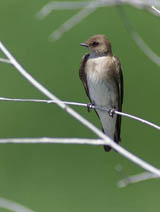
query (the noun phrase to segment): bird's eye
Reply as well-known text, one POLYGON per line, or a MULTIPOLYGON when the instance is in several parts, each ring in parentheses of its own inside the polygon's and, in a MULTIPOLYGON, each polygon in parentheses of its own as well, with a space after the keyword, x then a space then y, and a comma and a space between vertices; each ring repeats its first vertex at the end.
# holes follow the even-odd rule
POLYGON ((92 44, 92 46, 98 46, 99 44, 99 42, 94 41, 92 44))

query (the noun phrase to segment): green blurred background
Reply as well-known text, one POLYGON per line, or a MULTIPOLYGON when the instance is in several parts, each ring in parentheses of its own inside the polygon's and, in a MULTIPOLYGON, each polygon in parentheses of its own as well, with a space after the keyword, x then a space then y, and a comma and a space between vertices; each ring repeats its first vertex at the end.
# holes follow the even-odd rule
MULTIPOLYGON (((65 33, 61 39, 53 43, 48 41, 49 34, 79 10, 55 11, 45 19, 40 21, 35 18, 36 13, 49 1, 17 0, 6 0, 0 2, 0 39, 29 73, 60 98, 67 101, 88 102, 83 88, 78 76, 78 70, 80 59, 86 50, 78 45, 92 35, 100 33, 106 34, 112 43, 114 54, 119 57, 123 68, 125 92, 124 98, 123 111, 139 116, 158 124, 160 120, 159 112, 160 104, 159 94, 160 86, 160 68, 147 58, 136 45, 124 27, 115 7, 107 7, 98 9, 70 31, 65 33)), ((53 211, 70 212, 124 211, 130 212, 141 211, 158 211, 160 207, 159 200, 159 180, 152 180, 132 185, 122 189, 117 188, 117 182, 122 178, 115 170, 116 164, 121 164, 124 176, 131 175, 144 171, 113 151, 105 153, 102 147, 79 145, 45 144, 33 145, 29 144, 23 145, 0 144, 0 196, 20 203, 27 206, 37 212, 49 212, 53 211)), ((96 136, 71 117, 56 106, 40 103, 24 103, 0 102, 0 137, 4 138, 15 137, 40 137, 44 136, 59 137, 85 137, 96 138, 96 136)), ((160 134, 156 130, 130 119, 123 118, 122 131, 122 146, 156 166, 160 167, 160 134)), ((18 98, 46 98, 34 88, 10 65, 0 63, 0 96, 18 98)), ((160 55, 159 45, 160 41, 160 18, 142 10, 138 10, 126 5, 124 8, 131 22, 136 30, 156 53, 160 55)), ((86 108, 74 108, 99 128, 100 124, 94 112, 88 113, 86 108)), ((8 211, 0 207, 0 212, 8 211)))

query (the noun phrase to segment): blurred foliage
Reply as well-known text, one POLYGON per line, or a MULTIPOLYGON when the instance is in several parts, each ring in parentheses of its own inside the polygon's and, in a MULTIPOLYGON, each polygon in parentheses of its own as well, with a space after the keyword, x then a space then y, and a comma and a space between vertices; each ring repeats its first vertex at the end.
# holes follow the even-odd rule
MULTIPOLYGON (((100 8, 71 30, 63 35, 61 39, 53 43, 48 42, 48 35, 78 11, 74 10, 62 11, 55 11, 44 20, 39 21, 35 18, 36 14, 47 1, 17 0, 6 0, 0 2, 0 39, 28 72, 60 98, 67 101, 89 102, 78 77, 78 69, 81 57, 87 51, 78 45, 90 36, 101 33, 106 34, 112 43, 114 54, 120 58, 123 67, 125 91, 123 111, 134 114, 156 123, 160 123, 160 118, 158 114, 160 106, 159 92, 160 88, 160 68, 147 58, 136 45, 124 27, 115 7, 100 8)), ((102 147, 71 145, 10 145, 1 144, 0 151, 0 196, 19 202, 38 212, 63 211, 73 212, 90 211, 94 212, 101 211, 128 211, 132 212, 139 211, 157 211, 159 207, 159 184, 157 179, 133 185, 123 189, 117 188, 116 183, 122 178, 115 170, 116 164, 121 164, 124 171, 124 176, 141 172, 142 170, 113 151, 105 153, 102 147)), ((39 137, 43 136, 62 137, 97 137, 71 117, 56 106, 40 103, 21 103, 1 102, 0 107, 0 137, 39 137)), ((122 134, 122 145, 126 148, 158 167, 159 161, 160 135, 158 131, 135 121, 123 117, 122 134)), ((0 63, 0 96, 18 98, 45 98, 24 79, 20 75, 14 68, 9 65, 0 63)), ((159 46, 160 36, 159 18, 145 11, 136 9, 128 6, 123 6, 129 19, 136 30, 156 53, 160 55, 160 50, 159 46)), ((85 108, 74 108, 99 128, 100 124, 94 112, 88 113, 85 108)))

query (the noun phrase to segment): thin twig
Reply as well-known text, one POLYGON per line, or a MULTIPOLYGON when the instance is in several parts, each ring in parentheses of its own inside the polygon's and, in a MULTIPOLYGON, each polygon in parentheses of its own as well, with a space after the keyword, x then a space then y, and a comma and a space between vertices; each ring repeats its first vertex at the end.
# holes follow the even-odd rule
POLYGON ((136 44, 150 60, 159 66, 160 66, 160 58, 155 52, 150 49, 150 48, 144 41, 141 37, 134 29, 129 20, 129 19, 126 14, 124 9, 120 6, 118 5, 117 7, 122 21, 127 31, 130 35, 136 44))
POLYGON ((66 105, 52 93, 42 85, 27 72, 16 60, 2 43, 1 41, 0 44, 0 48, 9 60, 10 60, 12 64, 22 76, 26 79, 37 89, 46 96, 52 100, 56 100, 57 102, 56 104, 66 112, 68 113, 93 132, 99 137, 105 141, 107 146, 108 145, 110 146, 118 152, 125 157, 148 171, 157 175, 160 176, 160 170, 159 170, 143 160, 139 158, 133 154, 126 150, 111 139, 106 135, 103 133, 96 127, 86 119, 84 118, 78 113, 68 106, 66 105))
POLYGON ((0 208, 3 208, 9 210, 13 212, 34 212, 34 211, 16 202, 6 199, 2 197, 0 197, 0 208))
POLYGON ((154 6, 152 6, 152 9, 158 13, 160 16, 160 10, 159 10, 154 6))
MULTIPOLYGON (((81 9, 85 7, 89 4, 93 2, 94 1, 76 1, 78 2, 71 1, 59 2, 53 1, 44 5, 41 10, 37 13, 36 17, 39 19, 43 19, 51 13, 52 11, 57 10, 68 10, 81 9)), ((153 13, 153 10, 152 12, 151 8, 155 10, 159 15, 159 9, 158 11, 157 7, 159 8, 160 7, 160 3, 158 0, 156 1, 152 0, 154 1, 135 0, 104 0, 100 2, 96 5, 97 8, 100 7, 112 6, 125 4, 129 4, 140 9, 148 9, 148 11, 153 13)))
POLYGON ((9 60, 4 58, 0 58, 0 62, 6 63, 10 63, 10 61, 9 60))
POLYGON ((133 119, 137 120, 138 121, 148 125, 152 127, 158 129, 156 130, 160 130, 160 126, 157 125, 153 123, 138 117, 134 116, 130 114, 125 113, 123 112, 115 111, 115 113, 120 115, 123 116, 133 119))
POLYGON ((59 144, 75 144, 98 145, 105 145, 106 143, 105 141, 101 139, 97 139, 81 138, 56 138, 46 137, 42 137, 40 138, 1 138, 0 140, 0 144, 4 144, 8 143, 13 144, 27 144, 31 143, 32 144, 52 144, 50 143, 59 144))
MULTIPOLYGON (((0 101, 5 101, 22 102, 31 102, 44 103, 49 103, 47 104, 55 103, 53 104, 57 103, 57 101, 51 100, 32 99, 22 99, 12 98, 0 97, 0 101)), ((119 115, 127 117, 138 121, 148 125, 159 130, 160 130, 160 126, 157 125, 149 121, 143 119, 139 117, 126 113, 117 111, 118 110, 114 110, 113 112, 119 115)), ((76 102, 62 101, 64 104, 71 105, 86 107, 88 107, 88 105, 89 104, 76 102)), ((92 108, 90 109, 95 109, 104 111, 109 112, 109 110, 112 108, 108 108, 108 109, 103 107, 92 105, 91 106, 92 108)))
MULTIPOLYGON (((50 100, 36 99, 26 99, 12 98, 0 97, 0 101, 6 101, 21 102, 30 102, 41 103, 45 103, 52 104, 50 103, 54 104, 58 102, 54 100, 50 100)), ((84 103, 72 102, 66 101, 62 101, 63 103, 69 105, 73 105, 87 107, 88 104, 84 103)))
POLYGON ((152 179, 159 178, 158 176, 152 173, 148 172, 143 172, 143 173, 127 177, 118 182, 118 187, 122 188, 128 186, 130 184, 138 183, 139 182, 143 182, 143 181, 152 179))
MULTIPOLYGON (((77 9, 81 9, 79 12, 70 18, 50 35, 50 40, 53 41, 60 39, 63 34, 71 29, 89 15, 94 12, 97 8, 102 7, 120 5, 125 4, 129 4, 136 7, 140 9, 146 9, 156 15, 160 15, 159 13, 160 11, 156 7, 160 8, 160 2, 157 0, 150 1, 134 0, 100 0, 98 1, 94 1, 76 2, 72 1, 64 2, 52 2, 48 3, 38 12, 36 16, 38 19, 42 19, 46 17, 48 15, 54 10, 77 9)), ((143 43, 139 46, 143 45, 146 50, 146 45, 139 35, 137 34, 135 39, 138 44, 138 40, 142 40, 141 43, 143 43)), ((153 54, 154 52, 149 49, 149 54, 153 54)))
POLYGON ((52 1, 54 2, 50 2, 43 6, 41 10, 36 14, 36 17, 39 19, 43 19, 51 13, 52 11, 57 10, 66 10, 81 9, 85 7, 90 3, 92 2, 88 1, 83 1, 85 2, 81 1, 77 2, 72 1, 70 2, 58 2, 52 1))
MULTIPOLYGON (((91 1, 93 2, 89 4, 73 16, 69 19, 57 29, 50 35, 50 40, 52 41, 60 39, 60 38, 64 33, 68 31, 84 19, 89 15, 96 10, 98 3, 98 1, 93 1, 95 2, 91 1)), ((98 0, 100 1, 102 0, 98 0)))

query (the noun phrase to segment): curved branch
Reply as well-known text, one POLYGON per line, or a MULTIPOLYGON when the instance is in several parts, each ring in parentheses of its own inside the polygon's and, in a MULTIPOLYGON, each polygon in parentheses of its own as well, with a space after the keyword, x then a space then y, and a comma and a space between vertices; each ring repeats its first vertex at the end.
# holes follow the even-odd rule
POLYGON ((120 14, 121 19, 123 23, 123 24, 130 35, 132 39, 133 39, 136 44, 143 52, 149 59, 157 65, 160 66, 160 57, 146 44, 139 34, 135 31, 133 27, 129 21, 129 20, 124 10, 121 6, 117 6, 119 14, 120 14))

